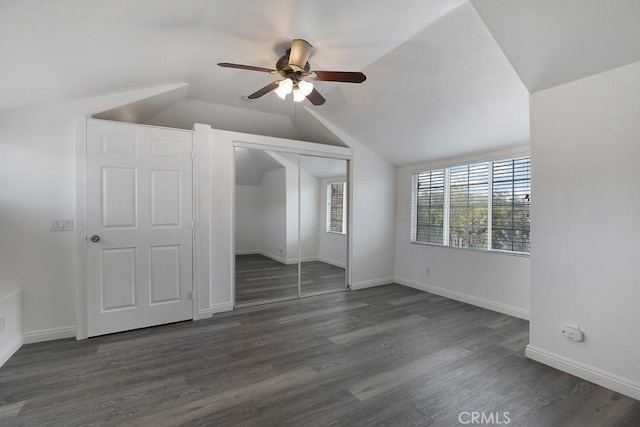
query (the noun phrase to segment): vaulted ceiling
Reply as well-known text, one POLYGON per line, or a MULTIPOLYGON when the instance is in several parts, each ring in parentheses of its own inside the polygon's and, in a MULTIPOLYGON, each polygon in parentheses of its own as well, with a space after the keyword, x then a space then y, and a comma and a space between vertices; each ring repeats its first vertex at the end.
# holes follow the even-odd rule
MULTIPOLYGON (((303 118, 306 107, 397 166, 526 144, 529 138, 528 94, 640 60, 640 1, 634 0, 398 0, 394 1, 224 0, 3 0, 0 5, 0 110, 59 103, 124 91, 183 82, 188 84, 182 98, 187 119, 200 121, 212 111, 246 112, 247 117, 279 117, 291 123, 300 136, 313 134, 309 120, 303 118), (232 62, 272 68, 294 38, 305 38, 315 46, 310 61, 312 69, 363 71, 369 78, 362 84, 315 83, 328 102, 322 106, 280 100, 273 93, 248 103, 242 98, 273 80, 269 74, 219 68, 217 62, 232 62)), ((275 128, 253 124, 251 131, 272 134, 275 128)), ((154 112, 163 105, 156 102, 141 106, 153 105, 154 112)), ((162 98, 176 104, 175 95, 162 98)))

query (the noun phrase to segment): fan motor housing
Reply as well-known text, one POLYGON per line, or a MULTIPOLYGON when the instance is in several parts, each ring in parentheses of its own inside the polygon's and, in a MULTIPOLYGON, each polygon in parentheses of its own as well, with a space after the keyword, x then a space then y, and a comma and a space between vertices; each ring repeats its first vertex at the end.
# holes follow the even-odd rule
MULTIPOLYGON (((289 66, 289 59, 290 49, 287 49, 286 54, 279 58, 276 64, 276 69, 280 72, 285 75, 291 74, 296 72, 289 66)), ((306 62, 304 69, 304 73, 307 74, 310 72, 310 63, 306 62)))

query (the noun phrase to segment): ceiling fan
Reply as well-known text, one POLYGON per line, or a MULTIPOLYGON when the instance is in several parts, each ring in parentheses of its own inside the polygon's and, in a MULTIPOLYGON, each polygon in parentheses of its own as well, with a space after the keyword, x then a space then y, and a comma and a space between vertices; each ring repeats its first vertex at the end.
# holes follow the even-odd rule
POLYGON ((256 71, 279 75, 282 79, 269 84, 248 96, 247 99, 257 99, 273 90, 281 99, 285 99, 287 94, 293 93, 294 102, 300 102, 306 98, 314 105, 323 105, 326 100, 313 86, 312 81, 323 81, 357 83, 362 83, 367 77, 361 72, 327 71, 312 71, 308 60, 313 47, 304 39, 294 39, 291 46, 283 56, 279 58, 274 69, 230 63, 217 63, 222 67, 256 71))

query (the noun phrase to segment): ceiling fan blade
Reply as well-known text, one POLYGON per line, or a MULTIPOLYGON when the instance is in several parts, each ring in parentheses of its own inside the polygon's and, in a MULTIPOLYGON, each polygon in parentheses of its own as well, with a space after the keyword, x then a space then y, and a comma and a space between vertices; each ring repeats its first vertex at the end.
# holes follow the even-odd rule
POLYGON ((314 71, 310 73, 309 78, 320 81, 346 82, 351 83, 361 83, 366 80, 366 76, 360 72, 352 72, 330 71, 314 71))
POLYGON ((314 105, 323 105, 326 101, 324 97, 314 88, 310 94, 305 97, 314 105))
POLYGON ((301 39, 293 39, 291 49, 289 55, 289 66, 295 71, 299 72, 304 71, 305 67, 310 55, 313 48, 312 45, 305 40, 301 39))
POLYGON ((278 88, 279 86, 279 81, 275 81, 271 83, 260 89, 247 97, 249 99, 255 99, 259 98, 268 93, 278 88))
POLYGON ((254 66, 245 65, 230 63, 219 63, 216 65, 227 68, 241 69, 246 70, 263 72, 272 73, 276 72, 276 70, 272 69, 254 66))

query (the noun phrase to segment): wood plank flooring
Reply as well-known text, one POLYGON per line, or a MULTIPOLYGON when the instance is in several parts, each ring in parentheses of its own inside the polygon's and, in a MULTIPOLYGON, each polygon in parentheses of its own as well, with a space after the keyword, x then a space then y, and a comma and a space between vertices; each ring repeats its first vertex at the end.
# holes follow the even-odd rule
POLYGON ((460 426, 460 412, 509 413, 510 425, 525 426, 640 426, 640 402, 525 358, 523 349, 528 340, 528 322, 395 284, 352 292, 342 292, 241 309, 196 322, 185 322, 78 341, 70 339, 23 346, 0 370, 0 426, 79 426, 83 425, 128 426, 411 426, 460 426))
MULTIPOLYGON (((249 255, 236 255, 236 304, 243 304, 289 297, 296 297, 298 293, 298 264, 285 265, 260 254, 251 254, 249 255)), ((301 263, 300 275, 301 291, 303 295, 332 290, 342 290, 346 289, 345 269, 319 261, 311 261, 301 263)))

